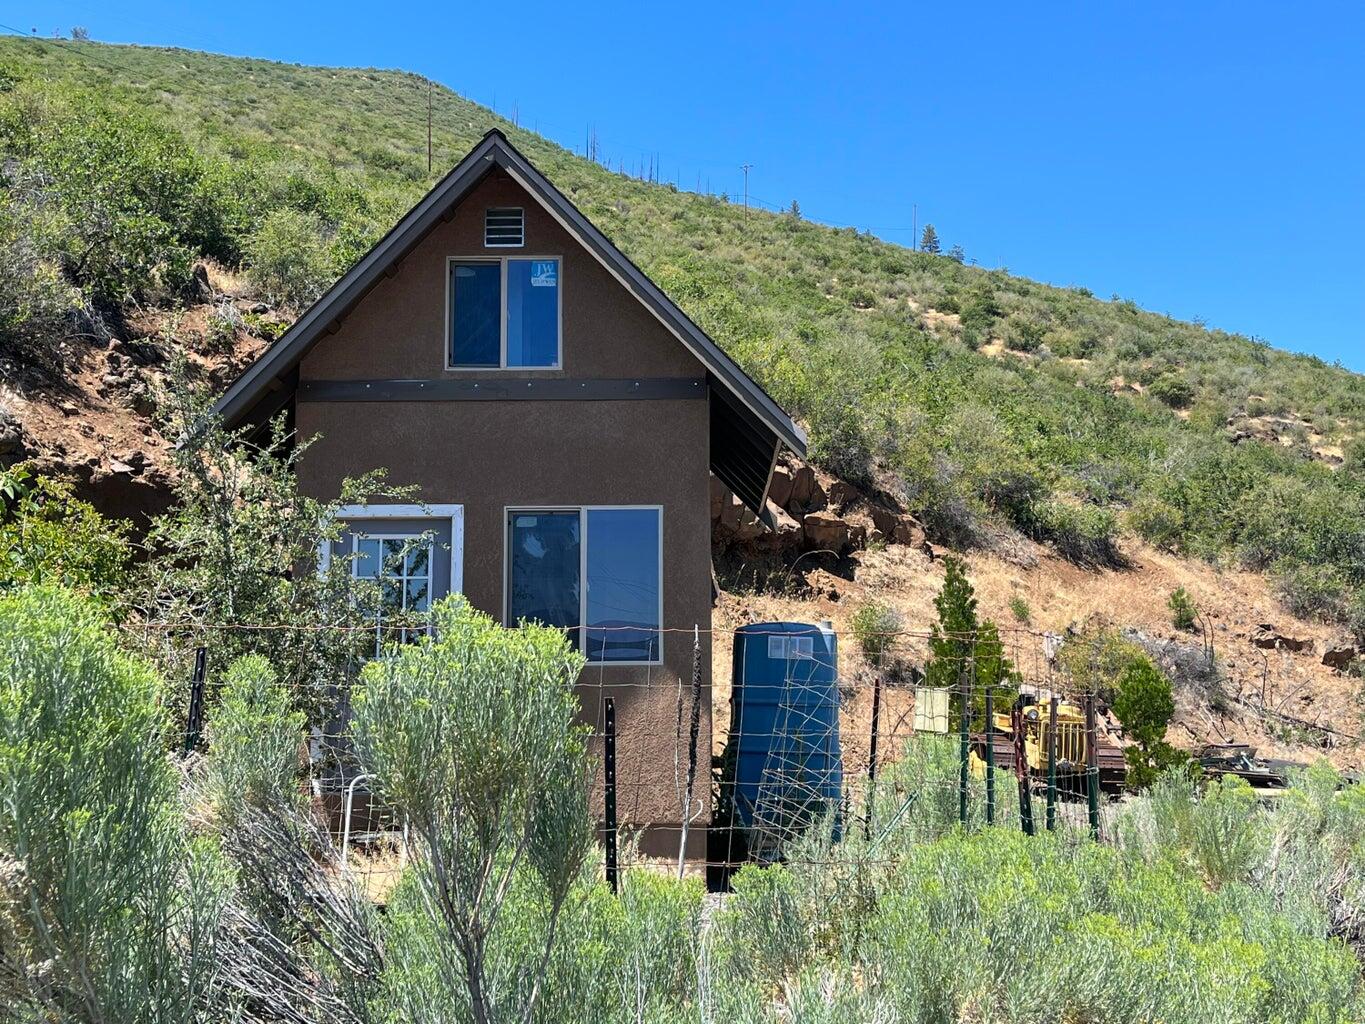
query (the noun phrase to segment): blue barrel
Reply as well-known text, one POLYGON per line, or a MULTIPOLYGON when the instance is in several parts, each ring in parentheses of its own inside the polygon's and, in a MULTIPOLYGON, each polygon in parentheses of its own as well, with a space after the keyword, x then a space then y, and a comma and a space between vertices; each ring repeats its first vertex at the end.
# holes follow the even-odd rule
POLYGON ((734 803, 735 823, 753 834, 766 831, 786 840, 823 813, 837 809, 842 791, 842 769, 838 717, 839 707, 837 637, 829 623, 817 625, 787 622, 750 624, 735 631, 734 639, 730 742, 736 746, 734 803))

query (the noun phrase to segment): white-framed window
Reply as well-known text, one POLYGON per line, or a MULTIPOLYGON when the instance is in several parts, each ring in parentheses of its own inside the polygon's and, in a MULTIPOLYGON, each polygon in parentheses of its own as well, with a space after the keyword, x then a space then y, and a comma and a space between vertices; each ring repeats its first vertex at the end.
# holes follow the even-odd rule
MULTIPOLYGON (((318 572, 328 573, 335 557, 349 558, 351 576, 377 580, 381 603, 406 618, 426 610, 430 603, 448 594, 463 592, 463 506, 458 504, 373 504, 340 506, 334 515, 344 528, 338 540, 321 540, 318 551, 318 572), (404 550, 401 563, 398 558, 400 546, 404 550)), ((378 655, 385 639, 410 639, 425 632, 394 619, 391 629, 384 625, 384 607, 379 608, 375 651, 378 655)))
POLYGON ((377 632, 405 644, 430 631, 426 620, 433 598, 434 539, 430 533, 410 534, 381 533, 373 534, 358 531, 352 534, 352 573, 356 579, 373 581, 376 586, 378 606, 375 610, 377 632))
POLYGON ((573 506, 505 509, 504 622, 510 626, 524 620, 560 627, 571 633, 591 664, 649 665, 662 663, 662 508, 657 506, 573 506))
POLYGON ((557 256, 449 258, 447 278, 447 369, 559 369, 561 362, 561 258, 557 256))

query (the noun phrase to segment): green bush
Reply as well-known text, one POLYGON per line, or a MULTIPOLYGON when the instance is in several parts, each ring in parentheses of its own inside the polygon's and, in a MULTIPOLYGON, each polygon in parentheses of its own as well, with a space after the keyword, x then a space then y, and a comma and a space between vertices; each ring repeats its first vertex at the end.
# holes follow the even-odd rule
POLYGON ((502 628, 458 595, 439 601, 432 610, 432 638, 402 646, 365 666, 353 699, 356 749, 381 798, 411 823, 424 851, 415 866, 427 926, 443 938, 433 946, 437 965, 447 979, 458 979, 475 1019, 490 1020, 495 1009, 530 1018, 544 979, 537 971, 511 996, 500 995, 499 976, 517 963, 497 960, 501 933, 530 928, 531 963, 541 963, 555 951, 558 922, 593 843, 588 816, 586 747, 573 686, 585 660, 558 629, 529 624, 513 629, 502 628), (512 886, 527 886, 532 901, 519 918, 504 915, 512 886))
POLYGON ((1167 406, 1178 409, 1185 409, 1192 403, 1195 393, 1193 386, 1179 374, 1168 373, 1160 376, 1149 385, 1148 391, 1150 395, 1167 406))
POLYGON ((278 682, 269 662, 260 655, 246 655, 228 666, 221 695, 206 722, 209 756, 206 772, 208 794, 225 829, 233 827, 243 808, 288 806, 301 800, 300 778, 301 751, 305 749, 304 715, 294 709, 288 692, 278 682))
POLYGON ((874 667, 882 665, 887 655, 896 645, 898 633, 903 629, 904 624, 902 616, 886 603, 878 600, 870 600, 863 603, 854 614, 851 625, 858 645, 868 663, 874 667))
POLYGON ((43 476, 33 476, 25 465, 0 470, 0 591, 40 583, 57 584, 98 599, 111 608, 125 599, 131 553, 124 522, 109 522, 90 505, 73 497, 71 484, 43 476))
POLYGON ((1054 500, 1046 502, 1038 509, 1034 532, 1039 538, 1052 542, 1063 557, 1081 566, 1103 566, 1120 564, 1122 560, 1117 546, 1118 528, 1117 518, 1112 511, 1092 505, 1079 505, 1068 502, 1054 500))
POLYGON ((1128 785, 1135 790, 1145 790, 1167 769, 1183 763, 1184 757, 1165 741, 1166 729, 1175 709, 1171 683, 1147 658, 1129 662, 1118 679, 1112 707, 1128 738, 1134 740, 1136 745, 1124 749, 1128 765, 1128 785))
POLYGON ((1178 587, 1169 595, 1167 604, 1172 613, 1173 624, 1178 630, 1191 631, 1196 628, 1198 613, 1198 607, 1188 593, 1183 587, 1178 587))
POLYGON ((190 1020, 208 991, 213 973, 211 940, 222 881, 212 859, 188 835, 170 762, 165 758, 162 685, 148 665, 124 652, 96 604, 57 589, 29 586, 0 596, 0 658, 7 667, 0 685, 0 873, 0 1003, 27 1020, 190 1020))
POLYGON ((334 276, 334 268, 330 259, 321 221, 316 214, 289 209, 282 209, 270 213, 246 242, 245 255, 252 282, 262 291, 270 302, 299 307, 306 306, 318 297, 334 276))
POLYGON ((1021 595, 1015 594, 1010 599, 1009 605, 1014 618, 1019 622, 1023 624, 1028 624, 1031 619, 1031 611, 1027 600, 1021 595))

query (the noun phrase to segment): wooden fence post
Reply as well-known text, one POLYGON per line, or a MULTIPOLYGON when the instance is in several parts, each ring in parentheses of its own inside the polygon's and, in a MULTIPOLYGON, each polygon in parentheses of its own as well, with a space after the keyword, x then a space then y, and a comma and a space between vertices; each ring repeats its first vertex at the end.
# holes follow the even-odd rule
POLYGON ((1100 836, 1099 819, 1099 758, 1096 713, 1096 694, 1092 691, 1086 694, 1085 705, 1086 730, 1087 794, 1089 826, 1093 839, 1098 840, 1100 836))
POLYGON ((1048 725, 1047 752, 1046 817, 1046 828, 1050 831, 1055 831, 1057 816, 1057 735, 1059 698, 1054 694, 1050 698, 1048 725))
POLYGON ((206 674, 206 648, 201 646, 196 649, 194 665, 191 682, 184 743, 184 754, 188 755, 198 743, 203 723, 206 674))

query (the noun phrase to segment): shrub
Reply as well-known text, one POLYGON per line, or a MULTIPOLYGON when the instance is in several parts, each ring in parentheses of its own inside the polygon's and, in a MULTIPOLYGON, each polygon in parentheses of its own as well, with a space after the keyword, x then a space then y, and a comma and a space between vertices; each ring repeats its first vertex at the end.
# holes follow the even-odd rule
POLYGON ((859 647, 868 663, 875 667, 882 665, 889 651, 895 647, 897 635, 903 628, 903 617, 886 603, 874 599, 862 604, 852 618, 852 627, 859 647))
POLYGON ((0 596, 0 657, 7 668, 0 683, 0 895, 0 1002, 26 1020, 192 1020, 213 974, 211 938, 220 879, 209 858, 192 846, 185 829, 172 768, 163 750, 162 686, 148 665, 121 650, 95 603, 53 588, 25 587, 0 596))
POLYGON ((1276 595, 1293 614, 1302 618, 1335 618, 1341 613, 1346 587, 1337 568, 1331 565, 1298 565, 1286 559, 1277 564, 1273 572, 1273 584, 1276 595))
POLYGON ((1016 594, 1010 598, 1009 606, 1014 617, 1019 623, 1028 624, 1031 618, 1031 611, 1028 603, 1026 599, 1020 595, 1016 594))
POLYGON ((1126 749, 1129 785, 1136 790, 1147 789, 1163 771, 1181 761, 1179 754, 1164 741, 1166 729, 1175 709, 1171 682, 1146 658, 1130 662, 1119 677, 1112 709, 1128 736, 1138 745, 1126 749))
POLYGON ((1030 317, 1016 314, 1010 317, 1007 322, 1004 339, 1007 347, 1014 350, 1029 353, 1036 352, 1042 345, 1047 329, 1045 324, 1030 317))
POLYGON ((0 590, 38 583, 57 584, 113 605, 125 596, 131 552, 126 537, 126 524, 109 522, 90 505, 73 497, 70 484, 42 476, 35 477, 22 465, 0 472, 0 590))
POLYGON ((1171 609, 1175 628, 1186 631, 1194 630, 1197 622, 1198 608, 1186 590, 1182 587, 1177 587, 1169 596, 1167 606, 1171 609))
POLYGON ((330 261, 321 220, 316 214, 281 208, 269 214, 246 243, 246 256, 249 273, 254 284, 263 291, 269 302, 303 307, 312 302, 330 282, 334 269, 330 261))
POLYGON ((1117 545, 1118 523, 1113 511, 1091 505, 1078 505, 1067 501, 1051 500, 1041 504, 1038 510, 1034 533, 1041 539, 1051 541, 1063 557, 1081 566, 1097 566, 1116 565, 1122 562, 1117 545))
POLYGON ((228 666, 221 697, 205 723, 210 753, 206 772, 208 793, 225 828, 232 827, 244 807, 279 807, 297 803, 300 797, 299 776, 304 739, 305 715, 293 709, 289 693, 279 685, 268 661, 260 655, 247 655, 228 666))
POLYGON ((1150 395, 1171 408, 1182 409, 1187 408, 1193 400, 1195 392, 1193 386, 1179 374, 1167 373, 1161 375, 1149 385, 1148 390, 1150 395))
POLYGON ((461 984, 477 1021, 509 1013, 529 1020, 543 984, 544 962, 556 944, 558 920, 593 843, 588 817, 586 752, 573 686, 585 660, 558 629, 533 625, 507 630, 473 609, 461 595, 438 601, 432 613, 434 635, 366 665, 354 698, 354 732, 361 761, 375 777, 378 794, 411 822, 425 852, 415 869, 428 925, 444 938, 433 950, 442 973, 461 984), (499 934, 534 928, 529 944, 536 952, 519 967, 496 961, 499 934), (511 886, 529 885, 530 907, 519 919, 502 917, 511 886), (496 978, 508 970, 523 979, 514 996, 500 996, 496 978))

